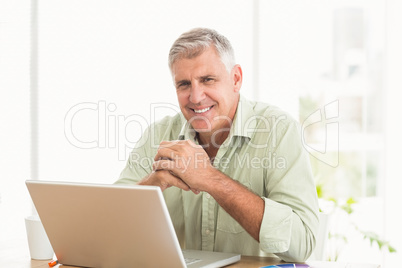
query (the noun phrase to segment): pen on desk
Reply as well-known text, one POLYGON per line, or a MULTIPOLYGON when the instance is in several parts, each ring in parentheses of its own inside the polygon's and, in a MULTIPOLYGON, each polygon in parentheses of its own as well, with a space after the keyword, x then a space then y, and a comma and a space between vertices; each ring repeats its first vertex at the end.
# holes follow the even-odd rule
POLYGON ((53 267, 58 264, 58 260, 54 260, 48 263, 49 267, 53 267))

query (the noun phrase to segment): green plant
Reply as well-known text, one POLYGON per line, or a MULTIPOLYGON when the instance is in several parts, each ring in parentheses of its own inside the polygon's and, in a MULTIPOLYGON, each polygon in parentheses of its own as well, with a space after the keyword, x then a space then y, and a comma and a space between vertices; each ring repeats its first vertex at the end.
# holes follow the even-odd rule
MULTIPOLYGON (((337 214, 338 218, 341 212, 345 215, 348 220, 351 227, 358 233, 362 236, 362 239, 369 241, 371 246, 375 244, 378 245, 379 250, 386 250, 390 253, 396 252, 396 249, 387 241, 382 238, 377 234, 375 232, 362 230, 358 225, 351 220, 351 215, 355 212, 354 207, 358 202, 355 198, 351 197, 343 201, 340 200, 333 197, 325 198, 323 192, 323 185, 319 184, 316 186, 318 198, 326 202, 326 208, 324 212, 331 214, 337 214)), ((328 235, 329 241, 335 241, 336 246, 332 249, 332 253, 328 257, 328 261, 336 261, 340 254, 344 245, 348 243, 348 237, 343 233, 330 231, 328 235)), ((323 210, 320 206, 320 211, 324 211, 323 210)))

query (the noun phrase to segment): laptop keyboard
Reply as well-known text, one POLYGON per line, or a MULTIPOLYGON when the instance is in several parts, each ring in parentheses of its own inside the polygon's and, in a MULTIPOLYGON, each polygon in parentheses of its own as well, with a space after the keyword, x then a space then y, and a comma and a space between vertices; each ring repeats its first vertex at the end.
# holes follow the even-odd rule
POLYGON ((192 258, 184 258, 186 265, 190 265, 195 263, 201 261, 200 259, 192 258))

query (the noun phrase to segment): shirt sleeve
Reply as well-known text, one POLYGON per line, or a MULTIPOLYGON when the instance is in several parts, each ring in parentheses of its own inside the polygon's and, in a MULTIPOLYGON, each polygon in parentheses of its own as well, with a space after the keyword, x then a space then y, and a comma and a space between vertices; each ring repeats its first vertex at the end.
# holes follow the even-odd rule
POLYGON ((129 155, 126 165, 115 184, 137 184, 141 179, 150 174, 152 170, 153 156, 156 154, 151 152, 152 149, 150 145, 150 141, 149 136, 150 130, 148 127, 145 131, 130 154, 129 155))
POLYGON ((276 139, 269 147, 270 153, 274 152, 276 156, 285 159, 285 165, 267 170, 265 186, 266 196, 263 197, 265 204, 264 214, 260 231, 260 247, 264 252, 273 253, 285 261, 294 262, 298 262, 305 261, 311 254, 315 246, 315 239, 318 228, 318 203, 316 189, 314 183, 308 156, 302 144, 298 124, 295 122, 284 121, 275 130, 276 139))

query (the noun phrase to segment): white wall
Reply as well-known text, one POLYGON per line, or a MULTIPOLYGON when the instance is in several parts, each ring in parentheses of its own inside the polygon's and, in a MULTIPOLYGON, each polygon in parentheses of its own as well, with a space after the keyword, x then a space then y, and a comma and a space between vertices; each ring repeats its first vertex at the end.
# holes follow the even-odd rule
POLYGON ((116 180, 124 165, 133 142, 137 140, 146 126, 153 120, 150 113, 156 113, 156 118, 160 118, 168 112, 178 111, 175 91, 167 65, 167 57, 170 46, 181 33, 195 27, 207 27, 214 28, 229 38, 236 52, 237 60, 244 68, 245 83, 242 90, 245 95, 252 95, 252 1, 204 1, 200 4, 196 1, 77 1, 43 1, 39 3, 39 92, 39 134, 39 179, 104 182, 112 182, 116 180), (65 136, 65 116, 73 122, 71 131, 65 136), (159 108, 153 111, 151 105, 161 106, 156 103, 169 103, 173 108, 159 108), (68 111, 72 108, 89 108, 76 112, 68 111), (78 141, 84 141, 89 143, 84 145, 78 141))
POLYGON ((402 22, 401 12, 402 8, 402 2, 398 0, 387 0, 387 34, 386 38, 387 44, 387 58, 386 71, 387 75, 386 84, 386 116, 384 120, 386 124, 386 163, 385 202, 384 210, 385 222, 385 230, 386 238, 392 241, 398 253, 387 255, 384 262, 384 267, 396 267, 400 266, 402 253, 402 233, 401 229, 402 223, 402 218, 400 215, 402 200, 401 190, 402 188, 401 162, 402 138, 401 113, 402 115, 402 96, 401 92, 402 88, 402 78, 401 74, 402 66, 402 38, 400 26, 402 22))
POLYGON ((11 238, 24 238, 25 232, 16 233, 11 230, 24 230, 24 216, 28 215, 31 210, 28 193, 25 188, 24 181, 29 178, 30 170, 30 159, 29 155, 30 137, 29 110, 29 37, 30 25, 29 14, 29 0, 21 0, 15 1, 0 1, 0 240, 5 241, 11 238))

